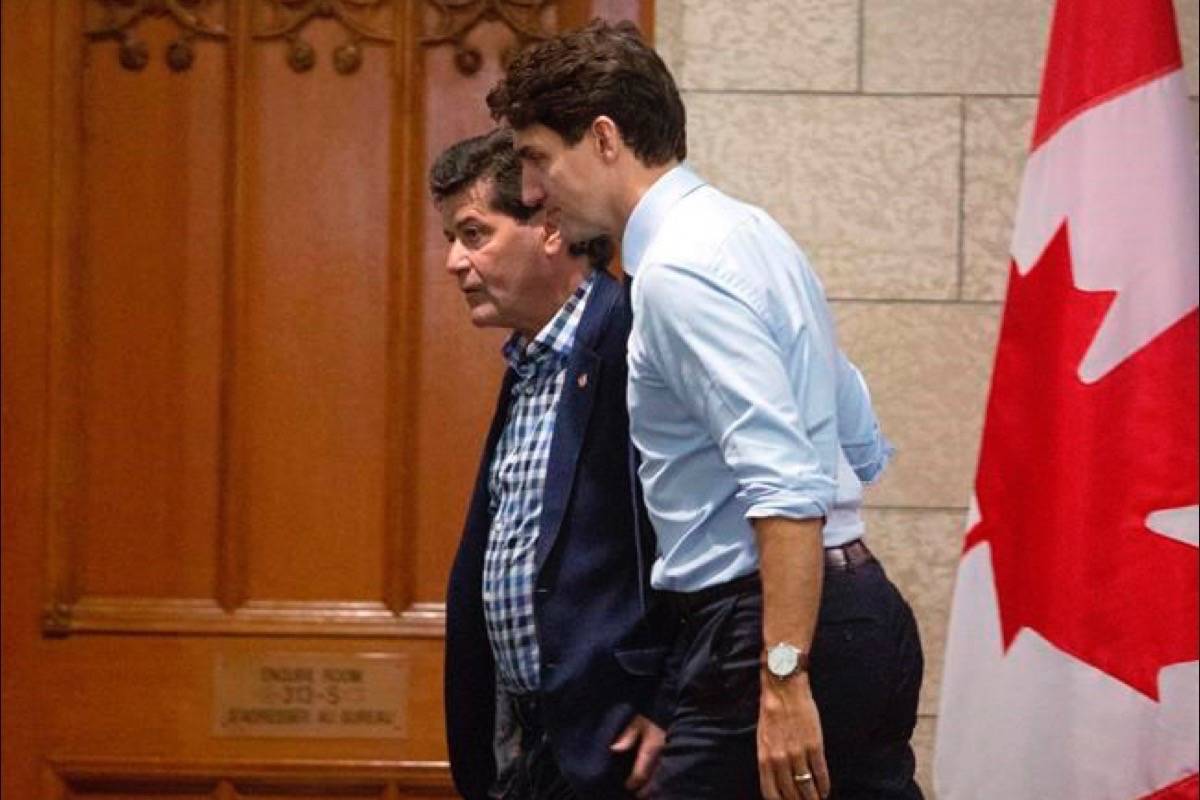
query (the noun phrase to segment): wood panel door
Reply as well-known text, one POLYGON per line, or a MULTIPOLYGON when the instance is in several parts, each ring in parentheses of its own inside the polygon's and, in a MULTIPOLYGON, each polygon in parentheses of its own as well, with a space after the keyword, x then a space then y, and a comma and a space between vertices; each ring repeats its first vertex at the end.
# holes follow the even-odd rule
POLYGON ((440 699, 444 585, 500 371, 499 334, 472 330, 453 282, 443 274, 440 228, 423 188, 430 158, 449 142, 490 126, 481 100, 518 44, 597 15, 651 22, 648 0, 3 0, 3 793, 6 798, 441 798, 453 796, 446 764, 440 699))

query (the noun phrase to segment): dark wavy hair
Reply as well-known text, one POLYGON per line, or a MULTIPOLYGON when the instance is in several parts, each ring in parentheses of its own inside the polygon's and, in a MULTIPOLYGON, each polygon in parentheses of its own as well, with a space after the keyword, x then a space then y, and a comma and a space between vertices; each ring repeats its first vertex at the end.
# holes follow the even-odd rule
POLYGON ((519 130, 538 123, 556 132, 569 146, 578 143, 596 116, 606 115, 617 123, 624 141, 647 167, 686 159, 686 113, 673 77, 657 53, 644 42, 636 26, 627 21, 612 24, 598 19, 584 27, 529 46, 515 57, 503 78, 489 93, 486 100, 493 117, 519 130))
POLYGON ((440 206, 449 198, 467 189, 479 180, 490 180, 493 187, 488 203, 492 209, 522 222, 528 222, 538 209, 524 204, 521 199, 521 165, 513 149, 512 131, 504 128, 497 128, 490 133, 465 139, 450 146, 436 159, 430 171, 429 184, 435 204, 440 206))
MULTIPOLYGON (((539 209, 524 204, 521 199, 521 164, 514 151, 511 128, 497 128, 487 134, 465 139, 452 145, 440 154, 430 170, 429 185, 434 202, 439 207, 449 199, 473 186, 477 181, 486 180, 492 184, 488 199, 489 207, 524 224, 528 224, 539 209)), ((569 244, 569 251, 572 256, 579 257, 586 256, 591 266, 603 270, 611 260, 615 249, 609 236, 601 236, 590 240, 569 244)))

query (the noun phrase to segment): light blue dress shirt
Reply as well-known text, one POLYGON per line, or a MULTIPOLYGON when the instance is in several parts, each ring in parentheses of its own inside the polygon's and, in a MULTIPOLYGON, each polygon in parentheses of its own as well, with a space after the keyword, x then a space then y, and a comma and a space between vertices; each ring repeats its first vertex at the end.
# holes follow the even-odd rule
POLYGON ((839 350, 824 291, 797 244, 766 212, 723 195, 682 164, 661 177, 639 201, 627 224, 622 243, 624 268, 632 277, 633 328, 629 342, 629 400, 632 438, 642 458, 639 474, 658 540, 658 554, 651 576, 655 588, 691 592, 745 575, 758 568, 758 551, 750 519, 779 516, 796 519, 825 517, 824 544, 831 547, 862 537, 862 488, 882 471, 892 449, 882 437, 862 376, 839 350))

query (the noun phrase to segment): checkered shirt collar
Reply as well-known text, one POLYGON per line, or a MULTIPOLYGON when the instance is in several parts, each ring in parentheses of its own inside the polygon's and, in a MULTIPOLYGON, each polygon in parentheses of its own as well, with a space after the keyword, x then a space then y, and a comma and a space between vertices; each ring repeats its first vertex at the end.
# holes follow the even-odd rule
POLYGON ((522 379, 526 379, 547 367, 555 368, 569 357, 574 344, 575 334, 585 306, 585 301, 591 291, 595 278, 594 272, 590 272, 554 316, 528 344, 524 336, 515 332, 505 343, 502 352, 509 365, 522 379))

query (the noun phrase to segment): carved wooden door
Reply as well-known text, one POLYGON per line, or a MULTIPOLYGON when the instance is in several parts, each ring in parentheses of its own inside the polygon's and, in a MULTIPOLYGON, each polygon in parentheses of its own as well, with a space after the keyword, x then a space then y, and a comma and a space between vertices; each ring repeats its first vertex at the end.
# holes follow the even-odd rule
POLYGON ((473 331, 453 283, 440 269, 443 242, 423 185, 430 158, 449 142, 489 126, 481 100, 517 44, 597 15, 652 20, 648 0, 3 0, 3 793, 6 798, 437 798, 453 796, 445 763, 441 708, 442 592, 500 371, 499 334, 473 331))

